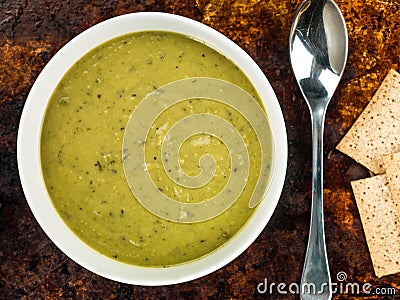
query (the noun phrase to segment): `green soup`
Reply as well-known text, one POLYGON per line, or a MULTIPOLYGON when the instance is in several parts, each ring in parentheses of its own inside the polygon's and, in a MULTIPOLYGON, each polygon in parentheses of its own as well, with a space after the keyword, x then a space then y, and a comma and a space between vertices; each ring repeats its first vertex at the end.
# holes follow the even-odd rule
MULTIPOLYGON (((265 130, 268 147, 262 147, 252 121, 232 106, 207 97, 195 97, 184 99, 164 109, 147 129, 147 139, 140 142, 146 147, 143 153, 143 163, 132 168, 147 172, 157 190, 153 193, 159 193, 177 203, 204 203, 221 193, 235 173, 241 171, 244 160, 216 135, 200 130, 184 139, 178 149, 177 167, 171 167, 163 156, 163 141, 169 138, 168 133, 178 121, 190 115, 214 115, 220 120, 229 122, 241 138, 248 154, 244 184, 239 196, 230 207, 210 218, 194 222, 178 222, 161 216, 145 207, 127 181, 124 168, 125 153, 123 148, 124 136, 131 116, 149 94, 163 90, 159 88, 172 82, 193 78, 214 78, 234 84, 247 92, 261 105, 259 97, 249 80, 237 66, 224 56, 204 44, 179 34, 149 31, 122 36, 105 43, 88 53, 75 63, 59 83, 50 99, 43 123, 41 139, 41 161, 44 179, 50 196, 58 213, 70 229, 85 243, 103 255, 133 265, 162 267, 180 264, 203 256, 220 247, 232 238, 245 225, 257 205, 248 205, 258 181, 268 181, 271 158, 271 136, 268 125, 265 130), (208 181, 195 188, 172 178, 169 173, 184 172, 186 177, 195 177, 202 172, 201 161, 204 156, 212 156, 213 171, 208 181), (239 157, 235 165, 232 155, 239 157)), ((140 129, 141 124, 130 124, 133 131, 140 129)), ((231 142, 231 136, 228 132, 225 137, 231 142)), ((228 194, 226 201, 231 201, 228 194)))

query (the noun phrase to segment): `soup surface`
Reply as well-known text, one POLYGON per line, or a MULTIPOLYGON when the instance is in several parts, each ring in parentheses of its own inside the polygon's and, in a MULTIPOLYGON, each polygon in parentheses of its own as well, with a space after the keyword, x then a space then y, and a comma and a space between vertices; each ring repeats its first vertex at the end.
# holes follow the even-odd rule
POLYGON ((41 161, 45 183, 55 207, 66 224, 81 240, 100 253, 116 260, 134 265, 163 267, 183 263, 203 256, 223 245, 243 227, 262 198, 269 178, 272 150, 271 136, 266 116, 254 115, 251 111, 245 112, 250 105, 241 104, 241 97, 252 100, 261 108, 260 99, 246 76, 227 58, 204 44, 179 34, 148 31, 121 36, 94 49, 76 62, 58 84, 50 100, 43 124, 41 140, 41 161), (191 83, 206 77, 211 83, 210 89, 225 92, 217 85, 212 87, 214 81, 236 87, 230 97, 237 95, 240 110, 228 99, 221 101, 204 93, 181 99, 169 105, 161 101, 161 96, 166 94, 168 84, 193 79, 191 83), (147 113, 136 113, 141 109, 153 110, 144 105, 150 99, 152 94, 154 103, 161 103, 162 109, 146 128, 147 113), (178 217, 170 217, 175 211, 167 205, 161 210, 163 198, 179 206, 178 217), (223 197, 222 203, 227 207, 213 209, 213 198, 223 197), (204 217, 183 207, 202 206, 204 217), (150 185, 145 180, 141 187, 136 184, 148 174, 150 185), (179 128, 174 124, 180 124, 187 136, 181 137, 179 128), (237 150, 233 144, 238 143, 237 136, 243 146, 237 150), (146 134, 145 139, 136 138, 142 130, 146 134), (200 121, 190 121, 187 116, 197 116, 200 121), (259 182, 263 183, 261 192, 255 193, 259 182), (176 143, 170 138, 174 131, 178 137, 176 143), (196 128, 204 123, 209 125, 207 129, 196 128), (228 122, 231 129, 220 128, 228 122), (134 143, 142 153, 135 152, 134 143), (154 194, 154 198, 141 199, 154 194), (200 119, 211 114, 212 118, 200 119), (177 156, 169 159, 172 152, 177 156), (238 197, 231 196, 236 191, 238 197))

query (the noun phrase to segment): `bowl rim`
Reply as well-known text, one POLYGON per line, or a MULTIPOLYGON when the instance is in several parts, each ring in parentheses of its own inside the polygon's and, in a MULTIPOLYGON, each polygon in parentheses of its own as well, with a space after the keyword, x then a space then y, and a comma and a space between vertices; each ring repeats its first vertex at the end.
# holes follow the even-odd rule
POLYGON ((17 139, 17 160, 21 184, 29 206, 38 223, 47 235, 62 252, 83 267, 106 278, 124 283, 147 286, 154 286, 176 284, 196 279, 216 271, 231 262, 248 248, 264 229, 271 217, 279 200, 285 180, 287 164, 287 137, 284 119, 278 100, 267 78, 251 57, 239 46, 219 32, 199 22, 179 15, 157 12, 140 12, 117 16, 97 24, 84 31, 71 40, 54 55, 36 79, 27 98, 20 120, 17 139), (221 53, 231 60, 245 73, 256 89, 267 111, 273 138, 273 163, 269 186, 265 197, 246 224, 230 241, 207 255, 186 263, 166 268, 142 267, 119 262, 100 254, 80 240, 64 223, 53 205, 47 191, 41 171, 40 146, 41 127, 49 99, 56 85, 70 67, 81 57, 95 47, 113 38, 129 33, 154 30, 180 33, 200 41, 221 53))

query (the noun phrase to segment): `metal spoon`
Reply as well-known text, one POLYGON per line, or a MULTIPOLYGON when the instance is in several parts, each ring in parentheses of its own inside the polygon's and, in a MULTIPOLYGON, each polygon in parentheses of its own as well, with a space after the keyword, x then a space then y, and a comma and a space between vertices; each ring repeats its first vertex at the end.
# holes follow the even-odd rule
POLYGON ((305 261, 302 275, 300 295, 302 299, 332 299, 332 290, 325 241, 323 214, 323 131, 325 115, 329 102, 339 82, 346 64, 348 45, 347 31, 344 19, 337 5, 331 0, 307 0, 302 3, 297 12, 293 22, 290 34, 290 56, 292 68, 302 93, 310 109, 312 126, 312 143, 313 147, 312 164, 313 171, 312 184, 312 195, 311 216, 309 237, 305 261))

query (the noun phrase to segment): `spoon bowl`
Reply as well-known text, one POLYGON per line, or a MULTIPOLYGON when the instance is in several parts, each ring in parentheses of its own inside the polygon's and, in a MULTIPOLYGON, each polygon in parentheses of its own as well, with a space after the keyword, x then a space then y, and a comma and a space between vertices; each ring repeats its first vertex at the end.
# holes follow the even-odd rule
POLYGON ((307 103, 311 113, 313 153, 312 158, 313 175, 312 180, 312 198, 310 228, 308 244, 301 282, 301 299, 332 299, 332 290, 325 241, 323 214, 323 133, 325 116, 328 105, 339 83, 346 64, 348 48, 348 39, 346 25, 340 10, 333 0, 306 0, 300 6, 294 18, 291 30, 289 43, 291 64, 295 76, 301 91, 307 103))
POLYGON ((341 78, 347 59, 347 32, 344 19, 337 5, 331 0, 306 0, 300 5, 293 22, 290 35, 290 56, 293 71, 303 94, 306 99, 316 99, 319 104, 323 98, 327 103, 331 98, 341 78))

